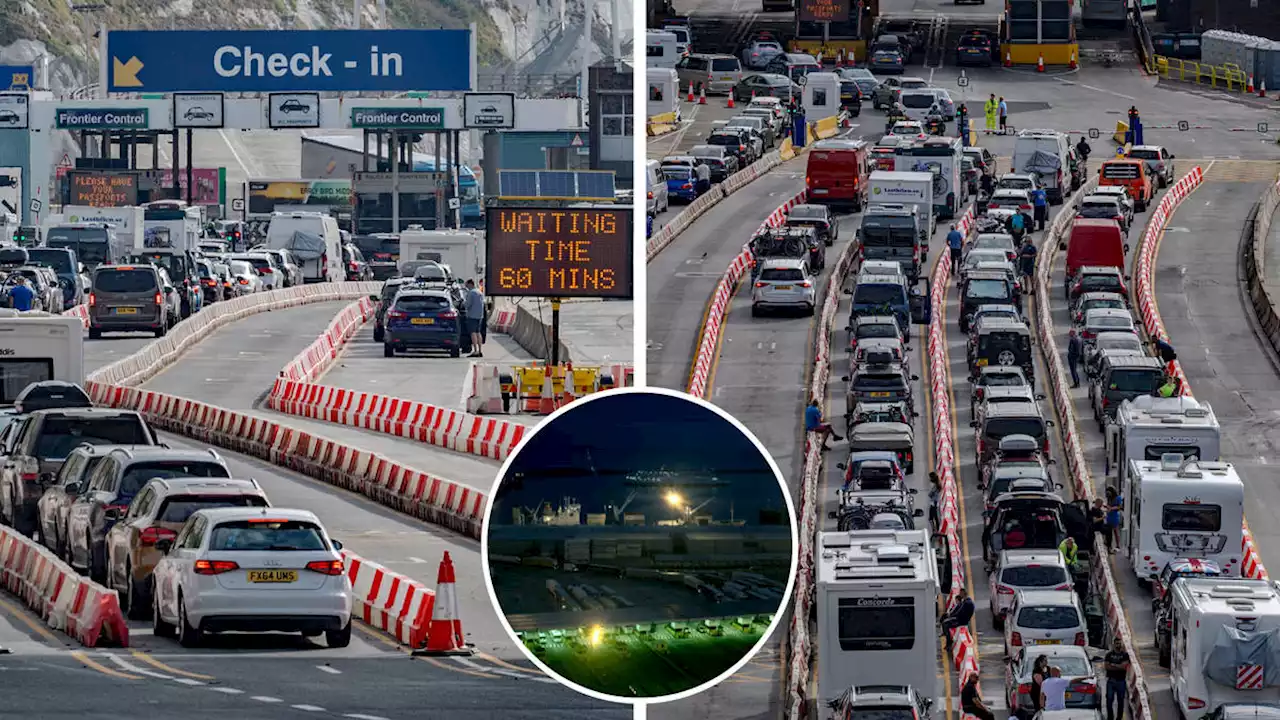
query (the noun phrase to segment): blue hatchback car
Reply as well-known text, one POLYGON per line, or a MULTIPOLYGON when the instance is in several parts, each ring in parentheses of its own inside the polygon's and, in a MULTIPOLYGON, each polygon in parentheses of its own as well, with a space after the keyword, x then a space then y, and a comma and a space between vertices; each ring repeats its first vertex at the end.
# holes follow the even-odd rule
POLYGON ((462 349, 462 332, 461 313, 448 292, 440 290, 405 290, 396 295, 386 314, 384 340, 384 357, 393 357, 396 353, 411 350, 430 350, 445 351, 452 357, 459 357, 462 349))
POLYGON ((703 191, 702 184, 695 178, 693 169, 681 166, 666 166, 662 168, 667 181, 668 196, 673 199, 678 199, 687 203, 692 202, 698 198, 703 191))

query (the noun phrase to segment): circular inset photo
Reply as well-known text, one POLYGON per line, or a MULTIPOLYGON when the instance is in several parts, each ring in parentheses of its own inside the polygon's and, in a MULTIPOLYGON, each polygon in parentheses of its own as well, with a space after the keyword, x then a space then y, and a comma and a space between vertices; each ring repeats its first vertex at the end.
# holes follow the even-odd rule
POLYGON ((735 672, 766 642, 789 600, 796 566, 796 517, 777 468, 757 439, 734 419, 708 403, 672 391, 648 388, 615 390, 589 396, 556 412, 534 430, 508 459, 493 491, 482 540, 486 579, 503 623, 535 665, 581 692, 609 701, 669 700, 699 692, 735 672))

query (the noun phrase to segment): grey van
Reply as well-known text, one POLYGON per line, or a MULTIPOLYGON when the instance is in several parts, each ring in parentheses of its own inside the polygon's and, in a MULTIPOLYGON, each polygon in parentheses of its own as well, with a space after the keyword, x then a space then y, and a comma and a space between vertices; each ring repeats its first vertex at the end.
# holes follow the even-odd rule
POLYGON ((169 303, 164 301, 168 283, 159 268, 151 265, 99 265, 93 272, 91 283, 91 299, 89 305, 89 338, 94 339, 100 338, 103 332, 151 331, 158 337, 163 337, 176 318, 169 317, 169 303))

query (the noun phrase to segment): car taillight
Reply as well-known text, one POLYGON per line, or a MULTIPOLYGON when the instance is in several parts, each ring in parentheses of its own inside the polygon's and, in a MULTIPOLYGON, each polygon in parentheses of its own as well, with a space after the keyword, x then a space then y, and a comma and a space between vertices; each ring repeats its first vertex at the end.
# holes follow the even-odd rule
POLYGON ((408 318, 408 314, 404 312, 397 311, 389 313, 389 319, 404 319, 408 318))
POLYGON ((194 572, 199 575, 217 575, 239 569, 239 564, 233 561, 219 560, 207 560, 201 559, 195 561, 193 565, 194 572))
POLYGON ((1123 218, 1121 215, 1114 215, 1112 219, 1117 222, 1122 222, 1123 218))
POLYGON ((1188 697, 1188 707, 1191 709, 1203 709, 1206 705, 1205 701, 1201 699, 1194 697, 1188 697))
POLYGON ((96 297, 94 293, 90 293, 88 297, 88 304, 91 308, 96 305, 96 297))
POLYGON ((160 540, 165 539, 172 540, 176 539, 176 532, 169 529, 157 527, 149 527, 142 531, 139 537, 141 544, 147 546, 153 546, 160 540))
POLYGON ((1096 693, 1097 687, 1093 684, 1084 683, 1080 684, 1074 685, 1069 689, 1073 692, 1080 694, 1086 694, 1091 695, 1096 693))
POLYGON ((764 282, 759 282, 755 283, 755 288, 763 288, 768 286, 768 283, 764 282))
POLYGON ((437 317, 443 319, 456 319, 458 316, 456 312, 452 311, 445 311, 437 314, 437 317))
POLYGON ((681 185, 681 189, 688 190, 688 189, 692 189, 692 185, 689 183, 685 183, 681 185))
POLYGON ((1074 639, 1074 644, 1078 646, 1085 646, 1087 643, 1085 633, 1081 632, 1077 632, 1074 639))
POLYGON ((226 287, 231 287, 231 282, 229 281, 223 281, 223 286, 226 287))
POLYGON ((1109 399, 1104 395, 1102 399, 1102 406, 1104 410, 1109 404, 1109 399))
POLYGON ((21 474, 21 478, 23 482, 32 483, 37 481, 39 477, 39 474, 34 472, 29 473, 25 472, 21 474))
POLYGON ((1006 255, 1008 260, 1012 261, 1016 259, 1016 255, 1017 254, 1012 251, 1007 251, 1006 255))
POLYGON ((335 576, 340 575, 344 572, 345 566, 343 560, 322 560, 320 561, 314 561, 307 563, 306 568, 311 571, 326 575, 335 576))
POLYGON ((323 267, 327 266, 327 252, 322 253, 320 260, 320 266, 323 267))
POLYGON ((653 193, 651 190, 647 192, 647 199, 648 199, 652 200, 654 197, 653 193))
POLYGON ((359 268, 356 262, 353 261, 349 263, 349 268, 351 271, 355 271, 359 268))
POLYGON ((158 306, 163 304, 163 296, 161 292, 156 292, 154 298, 154 303, 158 306))
POLYGON ((1081 334, 1083 339, 1092 339, 1095 335, 1094 331, 1088 330, 1084 330, 1081 334))
POLYGON ((745 152, 746 148, 746 146, 744 145, 740 145, 739 148, 740 152, 745 152))
POLYGON ((1072 586, 1069 584, 1061 584, 1053 589, 1061 591, 1071 590, 1072 586))
POLYGON ((106 511, 115 510, 124 513, 129 507, 127 503, 125 504, 109 504, 103 506, 103 510, 106 511))
POLYGON ((238 279, 239 284, 244 285, 250 284, 249 283, 249 282, 245 277, 244 279, 243 277, 238 279))
POLYGON ((989 210, 999 209, 999 205, 995 203, 989 203, 987 207, 988 211, 989 210))
POLYGON ((1014 595, 1015 591, 1013 588, 1002 585, 997 586, 997 591, 998 595, 1014 595))
POLYGON ((806 280, 800 283, 799 284, 800 287, 804 288, 808 288, 812 287, 812 282, 806 280))
POLYGON ((1020 204, 1019 207, 1021 209, 1030 209, 1033 207, 1029 204, 1020 204))
POLYGON ((1017 691, 1020 694, 1029 694, 1032 689, 1032 684, 1028 683, 1023 683, 1018 686, 1017 691))
POLYGON ((1023 643, 1022 638, 1020 633, 1015 631, 1011 633, 1010 642, 1011 646, 1022 646, 1023 643))

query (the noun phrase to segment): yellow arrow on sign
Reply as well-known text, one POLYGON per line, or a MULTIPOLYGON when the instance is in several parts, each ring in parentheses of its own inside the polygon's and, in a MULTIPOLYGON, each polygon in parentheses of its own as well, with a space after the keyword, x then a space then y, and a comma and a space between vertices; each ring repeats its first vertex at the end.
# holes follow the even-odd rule
POLYGON ((132 56, 126 63, 122 63, 118 58, 113 57, 113 85, 119 87, 142 87, 143 83, 136 75, 145 66, 136 56, 132 56))

